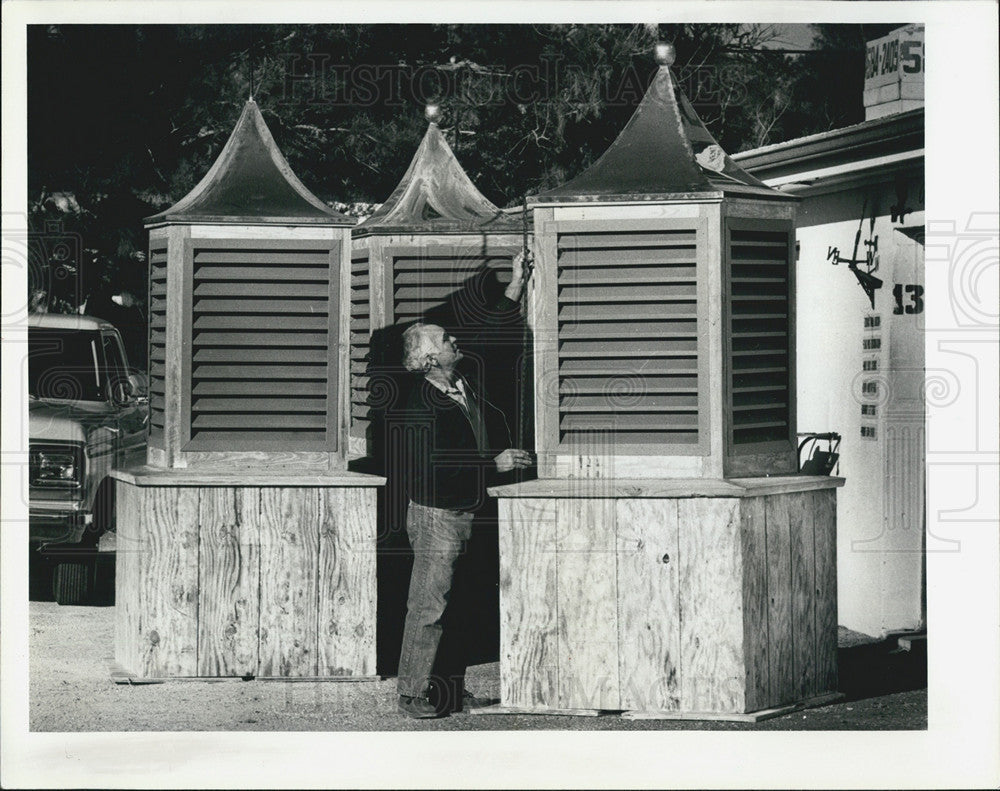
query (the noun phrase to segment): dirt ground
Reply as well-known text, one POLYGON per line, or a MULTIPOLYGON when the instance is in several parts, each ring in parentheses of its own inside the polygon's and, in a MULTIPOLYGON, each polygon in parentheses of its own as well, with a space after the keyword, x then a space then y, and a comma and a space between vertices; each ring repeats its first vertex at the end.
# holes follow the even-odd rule
MULTIPOLYGON (((374 682, 183 681, 131 686, 112 683, 108 664, 113 648, 114 606, 62 607, 50 601, 31 601, 29 606, 30 650, 30 727, 32 731, 246 731, 522 730, 527 729, 580 730, 912 730, 927 727, 926 653, 900 652, 895 641, 872 642, 869 638, 842 630, 840 656, 841 689, 847 697, 841 702, 752 724, 716 722, 629 721, 612 714, 595 717, 520 715, 487 716, 462 714, 439 720, 408 721, 395 713, 394 677, 374 682)), ((499 697, 499 663, 470 667, 467 685, 479 695, 499 697)))

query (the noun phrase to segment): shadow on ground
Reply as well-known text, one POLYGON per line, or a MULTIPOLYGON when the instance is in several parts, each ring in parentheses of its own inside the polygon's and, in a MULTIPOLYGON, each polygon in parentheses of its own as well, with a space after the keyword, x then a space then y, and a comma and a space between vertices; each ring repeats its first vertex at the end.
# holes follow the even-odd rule
POLYGON ((909 651, 900 648, 897 635, 881 641, 849 646, 841 646, 838 652, 839 666, 839 690, 845 694, 847 702, 902 692, 927 688, 927 663, 926 640, 913 641, 913 646, 909 651))

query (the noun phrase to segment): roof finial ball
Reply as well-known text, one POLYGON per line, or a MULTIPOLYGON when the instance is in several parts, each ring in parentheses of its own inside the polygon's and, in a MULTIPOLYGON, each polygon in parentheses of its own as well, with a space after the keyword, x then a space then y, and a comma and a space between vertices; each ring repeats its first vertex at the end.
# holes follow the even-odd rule
POLYGON ((428 122, 433 123, 437 123, 440 118, 440 108, 438 104, 428 104, 425 108, 425 117, 428 122))
POLYGON ((660 41, 655 46, 655 58, 657 63, 661 66, 672 66, 675 60, 676 54, 674 45, 670 43, 660 41))

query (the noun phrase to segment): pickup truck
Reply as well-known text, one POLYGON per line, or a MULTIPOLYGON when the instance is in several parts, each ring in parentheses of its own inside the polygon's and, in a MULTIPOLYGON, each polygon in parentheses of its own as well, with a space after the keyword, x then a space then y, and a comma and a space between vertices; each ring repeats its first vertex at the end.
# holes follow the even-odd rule
POLYGON ((148 417, 148 397, 140 377, 130 370, 118 329, 102 319, 81 315, 33 314, 28 321, 29 473, 29 541, 32 552, 37 551, 53 562, 53 595, 59 604, 83 604, 93 587, 98 545, 114 528, 114 487, 110 470, 144 462, 148 417))

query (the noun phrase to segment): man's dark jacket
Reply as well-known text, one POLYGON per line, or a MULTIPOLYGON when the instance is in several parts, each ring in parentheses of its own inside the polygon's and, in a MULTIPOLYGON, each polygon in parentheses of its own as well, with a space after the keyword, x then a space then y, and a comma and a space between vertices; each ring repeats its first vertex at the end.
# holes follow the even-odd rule
MULTIPOLYGON (((471 423, 458 403, 419 375, 415 375, 396 425, 404 430, 395 443, 399 455, 398 462, 409 499, 420 504, 445 509, 476 511, 487 501, 486 487, 507 479, 497 474, 494 457, 513 444, 510 427, 502 411, 490 402, 484 392, 481 360, 467 358, 459 371, 465 385, 467 398, 474 399, 485 428, 487 449, 480 453, 471 423)), ((494 315, 501 321, 517 311, 517 304, 503 296, 495 307, 494 315)))

